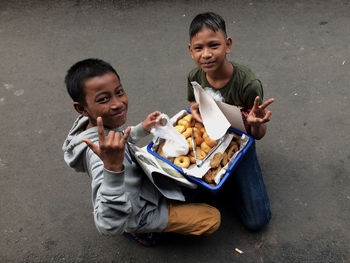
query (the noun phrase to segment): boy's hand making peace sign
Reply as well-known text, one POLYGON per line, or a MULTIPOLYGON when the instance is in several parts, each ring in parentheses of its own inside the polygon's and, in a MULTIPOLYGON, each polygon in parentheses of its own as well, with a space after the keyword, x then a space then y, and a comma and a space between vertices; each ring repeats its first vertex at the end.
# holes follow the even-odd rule
POLYGON ((247 122, 251 125, 251 135, 256 139, 260 139, 265 135, 266 131, 266 127, 265 123, 269 121, 270 121, 271 111, 270 111, 266 109, 270 104, 274 102, 274 99, 272 98, 264 102, 260 105, 259 104, 259 100, 260 100, 259 96, 257 96, 254 101, 253 107, 249 114, 247 118, 247 122))
POLYGON ((127 128, 123 136, 118 132, 110 130, 108 134, 109 135, 105 136, 102 118, 98 116, 97 122, 99 141, 99 147, 90 140, 86 138, 82 139, 94 153, 100 157, 104 164, 104 168, 111 171, 119 172, 123 170, 123 163, 125 151, 125 146, 128 137, 130 133, 130 127, 127 128))

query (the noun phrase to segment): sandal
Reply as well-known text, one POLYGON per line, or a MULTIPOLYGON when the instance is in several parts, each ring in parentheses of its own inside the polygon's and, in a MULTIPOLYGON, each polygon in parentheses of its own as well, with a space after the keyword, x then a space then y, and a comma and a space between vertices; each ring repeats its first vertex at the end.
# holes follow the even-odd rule
POLYGON ((155 237, 155 233, 136 233, 124 232, 123 235, 124 236, 130 239, 135 241, 143 246, 148 247, 152 247, 156 245, 157 243, 157 237, 155 237))

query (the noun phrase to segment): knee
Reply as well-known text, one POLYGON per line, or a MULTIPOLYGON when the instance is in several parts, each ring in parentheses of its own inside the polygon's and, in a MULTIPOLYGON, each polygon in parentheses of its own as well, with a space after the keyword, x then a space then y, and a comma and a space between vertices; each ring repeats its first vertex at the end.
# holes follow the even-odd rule
POLYGON ((212 234, 216 231, 217 231, 220 226, 221 222, 221 215, 219 211, 219 210, 214 207, 211 207, 211 210, 209 214, 208 213, 207 226, 204 230, 203 228, 204 232, 201 234, 208 235, 212 234))
POLYGON ((268 213, 266 215, 259 218, 253 218, 243 221, 243 224, 246 229, 252 231, 257 231, 262 230, 270 221, 271 217, 271 213, 269 210, 268 213))

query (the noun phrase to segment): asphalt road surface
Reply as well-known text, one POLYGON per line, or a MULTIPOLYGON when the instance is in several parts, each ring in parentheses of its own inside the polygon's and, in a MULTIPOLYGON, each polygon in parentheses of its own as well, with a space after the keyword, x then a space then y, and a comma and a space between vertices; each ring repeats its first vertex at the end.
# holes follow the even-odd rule
MULTIPOLYGON (((344 1, 155 1, 11 1, 1 0, 0 5, 0 146, 0 262, 350 262, 350 135, 350 1, 344 1), (257 143, 257 149, 272 207, 272 220, 265 230, 254 233, 245 230, 225 201, 219 205, 222 215, 222 225, 216 233, 207 237, 187 237, 166 234, 158 247, 145 248, 121 236, 109 237, 99 235, 93 221, 89 177, 76 173, 63 162, 62 144, 76 116, 63 82, 67 69, 78 60, 91 57, 107 60, 118 70, 129 97, 128 125, 144 120, 148 112, 159 110, 171 116, 186 107, 186 74, 195 65, 187 51, 189 23, 196 14, 205 11, 214 11, 225 17, 228 35, 233 38, 233 47, 229 59, 250 67, 263 82, 266 99, 274 96, 275 101, 270 108, 273 113, 267 135, 257 143), (236 253, 235 248, 242 250, 243 254, 236 253)), ((141 143, 145 144, 152 139, 147 138, 141 143)))

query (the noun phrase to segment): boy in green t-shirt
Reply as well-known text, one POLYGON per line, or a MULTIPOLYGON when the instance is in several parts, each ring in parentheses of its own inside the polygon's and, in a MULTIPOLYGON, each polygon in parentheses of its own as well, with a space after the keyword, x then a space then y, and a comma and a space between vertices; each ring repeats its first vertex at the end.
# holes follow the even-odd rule
MULTIPOLYGON (((270 119, 271 113, 267 108, 275 99, 270 99, 262 103, 263 95, 263 89, 260 81, 256 78, 249 68, 227 60, 226 55, 230 53, 232 43, 232 39, 227 36, 225 22, 222 17, 212 12, 199 14, 192 20, 189 31, 190 37, 189 51, 193 59, 198 66, 189 72, 188 79, 188 98, 192 114, 198 121, 202 121, 199 110, 199 105, 195 101, 191 82, 196 81, 209 93, 216 99, 232 105, 238 106, 242 108, 242 114, 247 131, 256 139, 261 139, 266 134, 266 124, 270 119)), ((270 206, 257 157, 255 149, 255 144, 254 142, 247 152, 243 160, 231 176, 231 180, 224 186, 230 188, 230 193, 234 193, 234 201, 242 222, 248 229, 255 230, 260 229, 268 223, 271 217, 270 206)))
POLYGON ((263 89, 260 81, 256 78, 249 68, 235 63, 229 62, 225 56, 230 53, 232 43, 232 39, 227 37, 225 23, 223 19, 217 14, 211 12, 197 15, 193 20, 190 27, 190 39, 189 50, 193 59, 198 67, 189 72, 188 79, 188 99, 190 103, 191 110, 197 120, 202 121, 198 109, 198 103, 195 102, 191 81, 196 81, 204 87, 208 91, 215 94, 214 97, 229 104, 242 107, 246 110, 252 109, 246 119, 249 126, 248 132, 256 139, 260 139, 266 134, 266 122, 268 122, 271 112, 265 108, 275 100, 271 98, 259 106, 263 97, 263 89))

